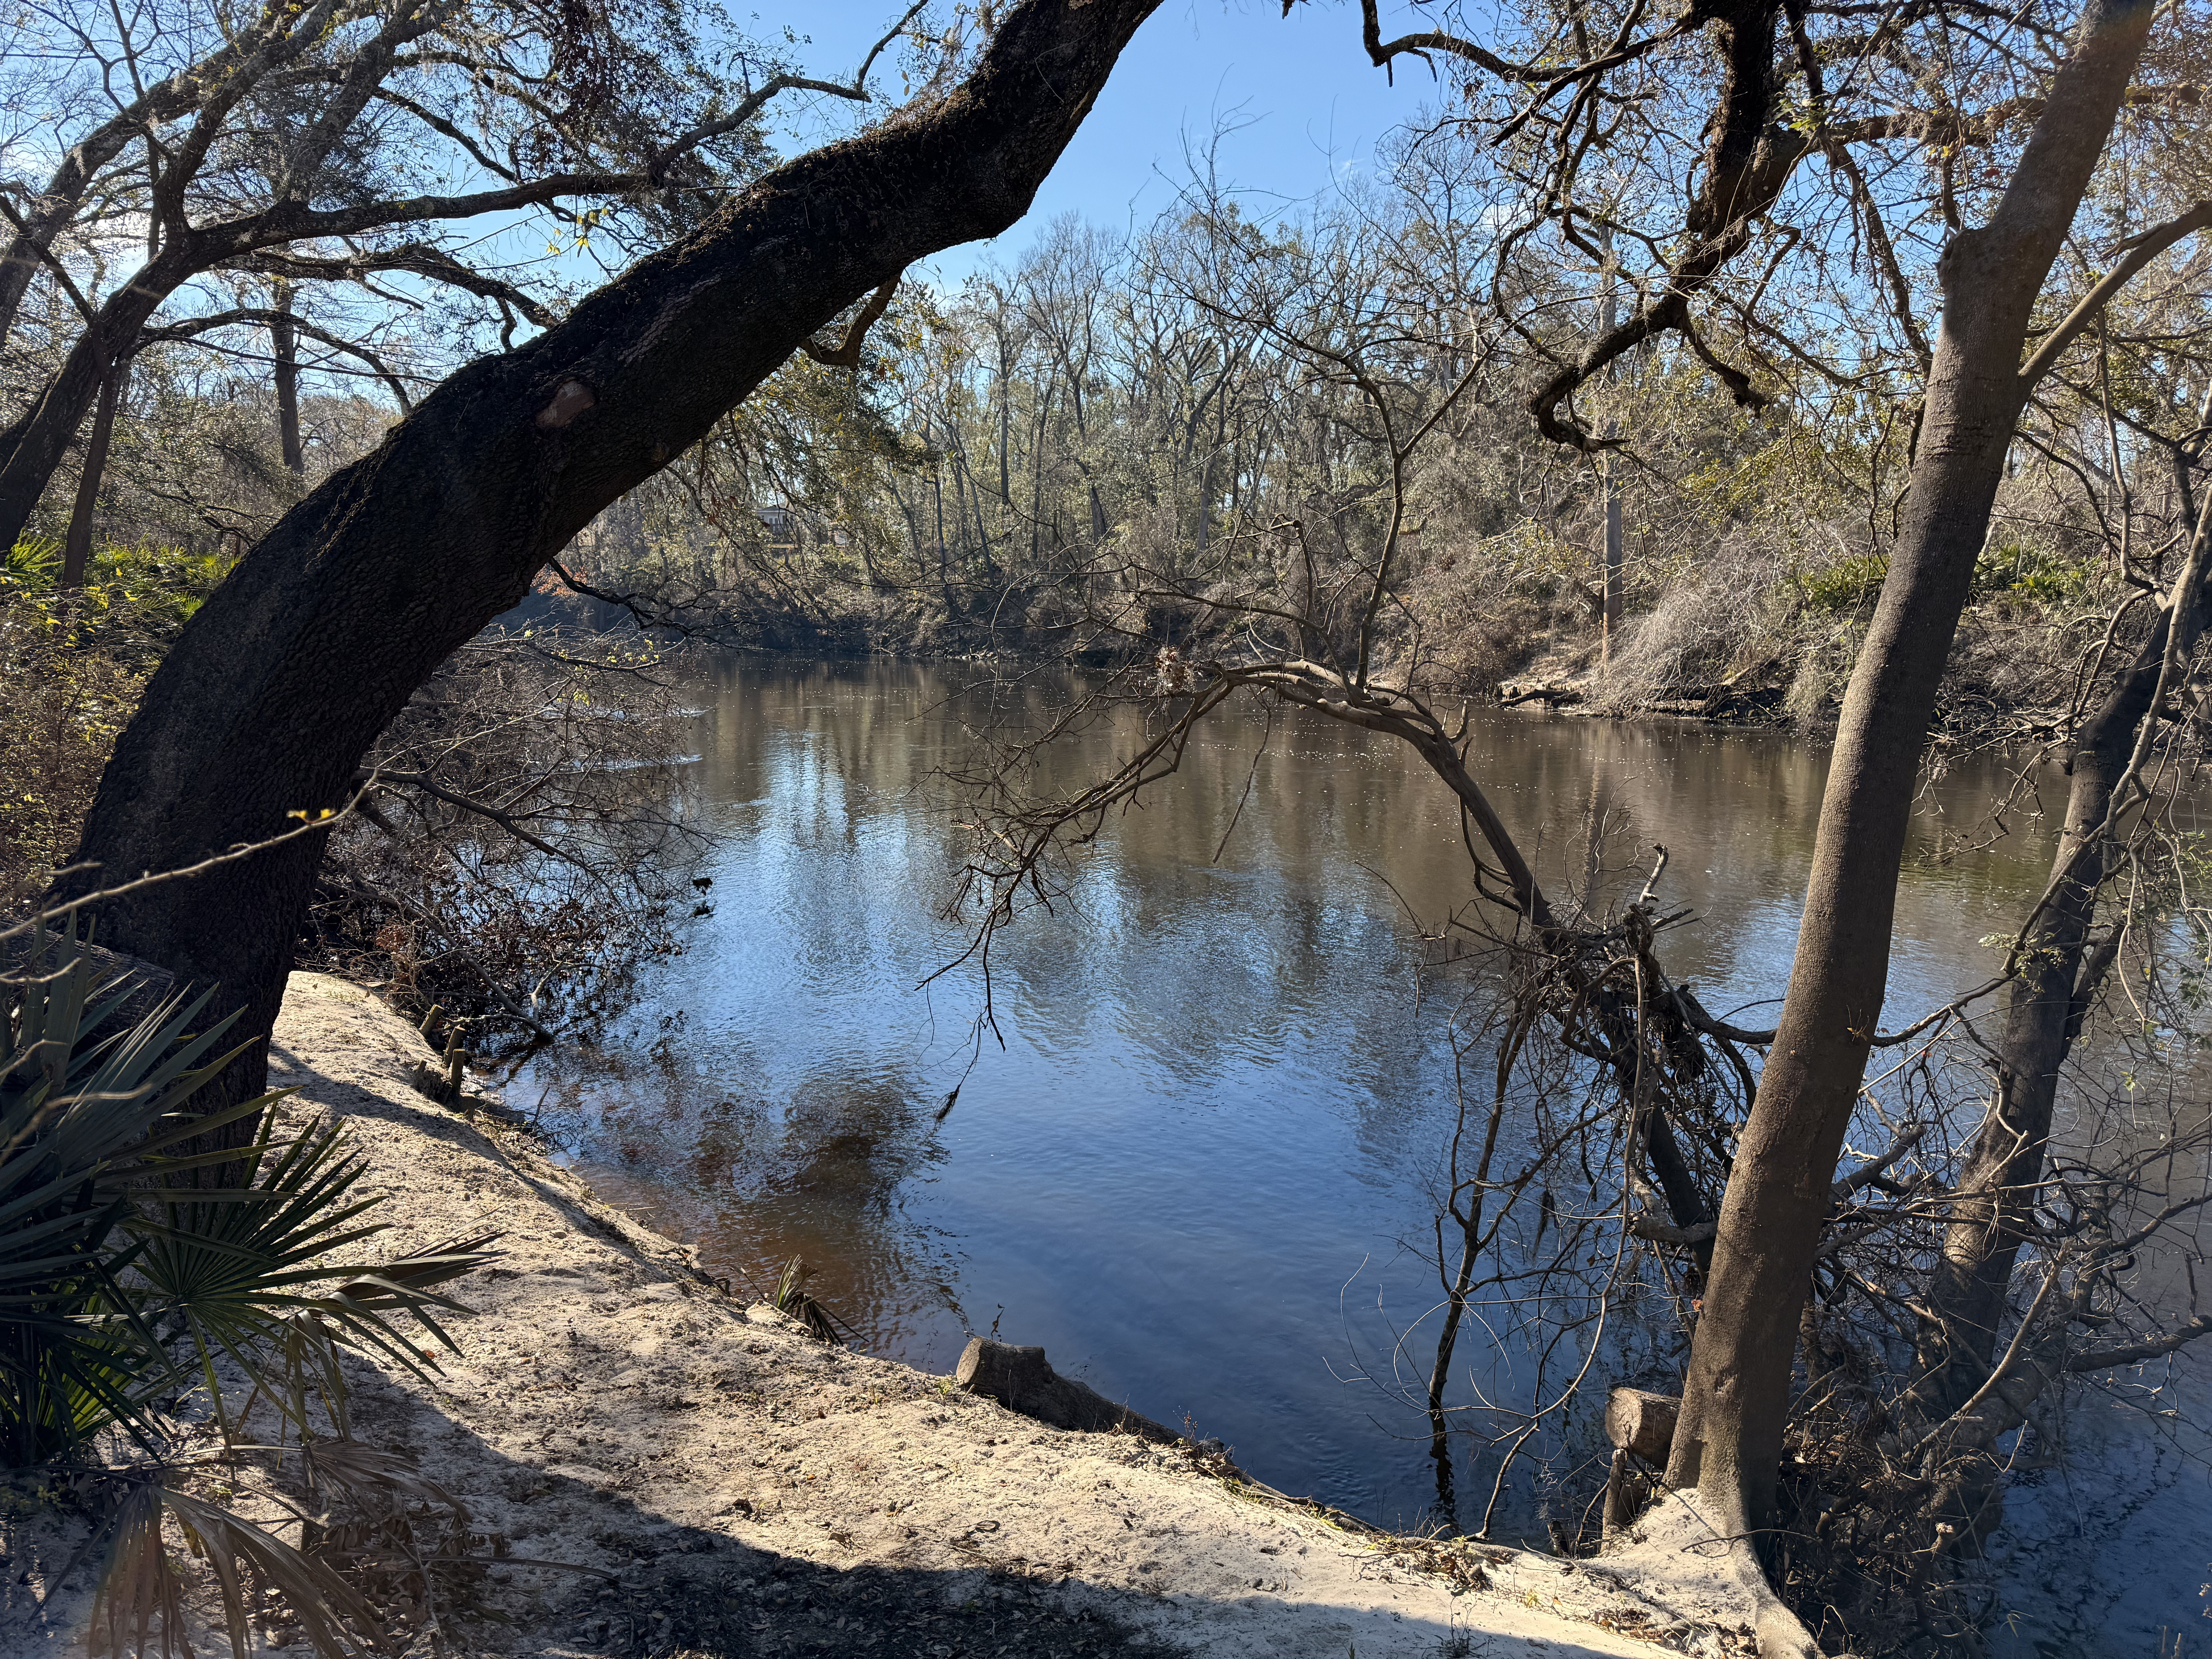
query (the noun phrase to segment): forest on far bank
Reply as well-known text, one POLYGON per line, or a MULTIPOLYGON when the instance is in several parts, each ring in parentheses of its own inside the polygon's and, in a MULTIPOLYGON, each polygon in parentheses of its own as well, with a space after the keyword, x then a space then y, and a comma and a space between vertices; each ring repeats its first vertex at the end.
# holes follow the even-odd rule
MULTIPOLYGON (((1174 205, 1126 233, 1061 216, 955 285, 909 276, 872 298, 848 327, 849 363, 819 348, 794 355, 690 451, 604 512, 539 579, 532 614, 595 625, 660 623, 659 636, 805 653, 1008 654, 1103 665, 1222 639, 1248 600, 1343 583, 1390 539, 1395 574, 1382 646, 1395 670, 1435 690, 1827 728, 1886 572, 1917 438, 1912 395, 1937 309, 1934 256, 1961 182, 1885 192, 1839 169, 1795 204, 1802 216, 1700 332, 1654 333, 1578 385, 1568 406, 1605 448, 1561 443, 1530 418, 1531 397, 1660 289, 1613 250, 1609 223, 1545 236, 1512 224, 1537 179, 1527 143, 1497 146, 1479 123, 1443 121, 1398 134, 1379 169, 1291 206, 1255 207, 1198 152, 1174 205)), ((154 318, 118 374, 112 434, 87 432, 60 457, 8 560, 12 614, 57 585, 70 533, 94 547, 94 583, 195 592, 319 481, 371 450, 454 354, 553 309, 507 279, 439 287, 417 254, 384 273, 358 254, 310 277, 279 263, 209 273, 154 318)), ((2041 385, 2017 435, 1947 679, 1941 721, 1964 738, 2032 738, 2046 732, 2141 562, 2185 529, 2212 368, 2203 314, 2212 262, 2193 240, 2112 300, 2091 343, 2041 385)), ((20 402, 75 336, 33 308, 6 336, 0 380, 20 402)), ((2137 173, 2084 210, 2118 224, 2147 186, 2137 173)), ((1632 177, 1612 207, 1626 247, 1637 202, 1632 177)), ((641 230, 578 222, 581 246, 641 230)), ((384 161, 404 164, 406 134, 383 129, 384 161)), ((2098 254, 2085 240, 2070 253, 2094 281, 2098 254)))

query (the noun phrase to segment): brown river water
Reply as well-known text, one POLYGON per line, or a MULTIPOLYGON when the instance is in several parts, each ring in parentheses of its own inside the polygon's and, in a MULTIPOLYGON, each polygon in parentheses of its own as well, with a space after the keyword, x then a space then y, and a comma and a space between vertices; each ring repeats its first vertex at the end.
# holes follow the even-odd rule
MULTIPOLYGON (((1156 1419, 1223 1438, 1256 1477, 1393 1526, 1433 1521, 1437 1492, 1422 1418, 1385 1388, 1392 1342, 1438 1299, 1434 1272, 1407 1250, 1430 1232, 1433 1181, 1454 1115, 1449 997, 1421 984, 1419 931, 1469 897, 1457 817, 1441 787, 1388 741, 1315 720, 1223 710, 1176 777, 1104 827, 1052 915, 1031 914, 993 945, 990 988, 998 1034, 977 1030, 984 987, 973 963, 935 978, 969 939, 941 913, 964 847, 957 796, 939 773, 964 758, 989 705, 963 666, 738 660, 700 677, 696 810, 719 839, 707 865, 713 905, 603 1049, 543 1056, 510 1087, 608 1197, 701 1249, 713 1270, 765 1287, 793 1255, 813 1267, 810 1288, 877 1352, 945 1372, 973 1331, 1045 1346, 1053 1364, 1156 1419)), ((1581 875, 1594 803, 1607 814, 1620 875, 1669 848, 1660 896, 1697 919, 1665 936, 1665 962, 1714 1012, 1765 1024, 1786 979, 1826 758, 1820 746, 1777 735, 1477 710, 1474 769, 1554 885, 1581 875)), ((2012 1653, 2151 1655, 2157 1630, 2185 1631, 2211 1652, 2212 1494, 2195 1438, 2146 1433, 2107 1407, 2075 1437, 2075 1461, 2014 1505, 2012 1653)), ((2027 810, 1987 822, 2002 769, 1973 762, 1928 789, 1902 887, 1886 1024, 1916 1017, 1985 977, 2048 873, 2051 825, 2027 810)), ((1136 733, 1134 712, 1057 747, 1032 787, 1080 788, 1136 733)), ((1467 1384, 1510 1395, 1527 1357, 1510 1336, 1474 1332, 1459 1353, 1467 1384)), ((1509 1506, 1514 1528, 1540 1536, 1550 1474, 1533 1465, 1509 1506)), ((1033 719, 1061 693, 1048 683, 1013 699, 1033 719)))

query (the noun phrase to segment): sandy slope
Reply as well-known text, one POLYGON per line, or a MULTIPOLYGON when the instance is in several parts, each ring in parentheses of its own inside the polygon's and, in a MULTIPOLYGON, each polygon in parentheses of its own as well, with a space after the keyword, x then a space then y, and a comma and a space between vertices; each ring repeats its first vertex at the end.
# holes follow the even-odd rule
MULTIPOLYGON (((559 1569, 502 1562, 482 1589, 501 1622, 455 1623, 446 1633, 463 1648, 532 1654, 983 1656, 1165 1653, 1325 1659, 1409 1655, 1571 1656, 1738 1651, 1737 1638, 1667 1613, 1601 1565, 1381 1539, 1242 1490, 1193 1450, 1164 1451, 1128 1437, 1053 1431, 908 1368, 817 1344, 769 1308, 748 1308, 701 1279, 684 1249, 601 1205, 520 1132, 431 1104, 406 1079, 428 1050, 403 1019, 342 981, 295 975, 278 1028, 272 1082, 302 1085, 291 1108, 343 1117, 404 1243, 425 1246, 469 1231, 501 1229, 504 1260, 456 1287, 474 1316, 452 1328, 463 1352, 434 1387, 361 1364, 353 1411, 362 1441, 412 1455, 512 1556, 564 1563, 559 1569)), ((58 1650, 84 1605, 82 1584, 32 1606, 66 1538, 27 1538, 19 1531, 0 1604, 0 1643, 9 1653, 58 1650)))

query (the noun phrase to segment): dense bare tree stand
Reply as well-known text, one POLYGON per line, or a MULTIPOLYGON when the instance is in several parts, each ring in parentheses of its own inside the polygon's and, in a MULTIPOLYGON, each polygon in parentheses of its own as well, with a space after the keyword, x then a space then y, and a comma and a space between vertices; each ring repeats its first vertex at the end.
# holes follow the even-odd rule
POLYGON ((2151 0, 2094 0, 1991 222, 1954 236, 1941 263, 1946 306, 1926 397, 1905 526, 1842 711, 1788 996, 1729 1184, 1668 1474, 1671 1486, 1696 1488, 1724 1531, 1747 1537, 1770 1522, 1799 1323, 1832 1182, 1883 1000, 1896 890, 1919 760, 1936 690, 2029 385, 2021 368, 2033 307, 2083 197, 2154 19, 2151 0))
MULTIPOLYGON (((1159 0, 1031 0, 1007 14, 970 76, 940 102, 775 168, 684 240, 643 260, 528 345, 467 366, 440 387, 370 455, 331 477, 284 517, 202 609, 160 668, 103 778, 78 856, 94 866, 69 877, 63 898, 267 837, 345 800, 362 754, 418 685, 456 648, 522 596, 534 574, 602 508, 666 465, 837 313, 931 252, 1001 232, 1018 218, 1091 106, 1124 45, 1159 0)), ((245 1030, 265 1038, 275 1015, 325 837, 308 835, 264 854, 99 906, 100 942, 225 989, 246 1005, 245 1030)), ((226 1085, 258 1091, 265 1061, 258 1042, 226 1085)))

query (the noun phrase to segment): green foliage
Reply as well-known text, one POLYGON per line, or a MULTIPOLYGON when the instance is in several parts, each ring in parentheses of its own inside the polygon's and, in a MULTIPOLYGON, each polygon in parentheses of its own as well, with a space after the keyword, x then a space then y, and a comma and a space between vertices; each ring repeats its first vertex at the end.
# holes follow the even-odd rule
MULTIPOLYGON (((1977 560, 1973 591, 1979 599, 2009 598, 2039 605, 2066 605, 2080 601, 2094 584, 2094 567, 2048 548, 2011 543, 1985 549, 1977 560)), ((1837 613, 1851 611, 1878 597, 1889 565, 1886 553, 1851 555, 1812 570, 1794 570, 1790 580, 1802 604, 1809 610, 1837 613)))
POLYGON ((194 1115, 187 1103, 235 1056, 218 1048, 232 1018, 205 1019, 210 994, 172 996, 119 1031, 136 987, 125 978, 103 979, 71 933, 53 942, 35 930, 0 991, 0 1465, 36 1469, 100 1465, 119 1432, 151 1462, 94 1478, 123 1489, 94 1537, 108 1553, 94 1611, 95 1647, 191 1652, 184 1570, 163 1540, 172 1522, 212 1576, 234 1656, 251 1653, 247 1590, 252 1581, 283 1597, 311 1646, 326 1659, 392 1648, 364 1596, 328 1563, 178 1485, 167 1460, 175 1411, 202 1389, 229 1445, 242 1416, 224 1397, 225 1369, 275 1407, 314 1466, 311 1400, 342 1437, 347 1431, 339 1346, 374 1348, 420 1375, 423 1362, 390 1322, 403 1311, 450 1346, 431 1310, 455 1305, 432 1290, 485 1261, 489 1235, 379 1265, 343 1264, 330 1258, 382 1230, 362 1218, 380 1200, 356 1195, 363 1166, 327 1122, 282 1141, 271 1109, 286 1091, 194 1115), (202 1151, 210 1133, 258 1114, 259 1131, 248 1147, 202 1151))
MULTIPOLYGON (((219 1417, 225 1413, 216 1362, 226 1356, 259 1388, 268 1389, 296 1431, 306 1433, 307 1368, 335 1379, 335 1368, 319 1365, 318 1336, 336 1337, 419 1370, 415 1354, 385 1322, 384 1313, 404 1309, 450 1349, 454 1346, 430 1310, 453 1304, 418 1292, 473 1268, 489 1237, 455 1242, 426 1256, 368 1268, 332 1268, 328 1256, 383 1230, 359 1219, 382 1200, 354 1195, 364 1166, 345 1153, 342 1130, 327 1121, 310 1127, 288 1144, 275 1141, 273 1119, 264 1115, 257 1139, 223 1173, 236 1190, 203 1195, 190 1189, 164 1193, 127 1219, 125 1229, 137 1247, 133 1274, 180 1333, 177 1347, 195 1361, 219 1417)), ((319 1389, 335 1415, 343 1412, 343 1394, 319 1389)))
POLYGON ((2087 595, 2094 584, 2095 567, 2085 561, 2069 558, 2048 547, 2014 543, 1986 548, 1977 560, 1973 586, 1978 596, 2009 598, 2039 605, 2061 606, 2075 605, 2087 595))
POLYGON ((222 1356, 307 1432, 300 1366, 334 1343, 369 1346, 420 1370, 388 1316, 404 1310, 442 1339, 430 1309, 453 1305, 430 1290, 482 1263, 483 1238, 378 1266, 331 1264, 329 1255, 382 1231, 361 1218, 374 1203, 352 1195, 362 1168, 328 1126, 279 1144, 267 1095, 196 1116, 185 1102, 233 1058, 216 1047, 232 1019, 204 1020, 210 994, 170 998, 122 1032, 100 1035, 131 995, 130 981, 101 978, 75 939, 35 937, 26 967, 5 981, 5 1026, 0 1032, 0 1462, 23 1468, 82 1460, 113 1429, 158 1455, 170 1401, 204 1387, 221 1421, 230 1421, 216 1361, 222 1356), (195 1152, 200 1136, 258 1114, 263 1126, 251 1148, 195 1152))
POLYGON ((60 566, 61 544, 50 538, 25 536, 7 550, 4 560, 0 562, 0 583, 33 592, 50 591, 60 566))
POLYGON ((91 553, 83 586, 71 593, 60 588, 60 547, 50 538, 26 537, 9 550, 0 574, 0 610, 15 616, 17 624, 41 628, 73 649, 101 649, 143 672, 153 663, 236 562, 229 555, 154 544, 107 544, 91 553))
MULTIPOLYGON (((208 999, 172 1000, 117 1039, 89 1040, 128 994, 117 984, 96 985, 91 968, 64 939, 58 970, 28 973, 8 984, 7 1020, 0 1033, 0 1304, 9 1314, 0 1341, 0 1458, 12 1467, 38 1467, 74 1454, 110 1425, 146 1437, 156 1400, 173 1378, 161 1343, 125 1278, 139 1251, 125 1224, 156 1176, 157 1160, 212 1124, 175 1115, 184 1099, 228 1058, 208 1058, 229 1020, 191 1032, 208 999)), ((43 935, 33 941, 33 963, 46 957, 43 935)))
POLYGON ((1887 554, 1873 553, 1849 556, 1813 571, 1793 571, 1790 580, 1802 604, 1808 609, 1832 612, 1851 611, 1876 597, 1886 577, 1889 562, 1887 554))
POLYGON ((837 1340, 835 1316, 805 1287, 813 1271, 800 1257, 793 1256, 782 1270, 770 1304, 800 1322, 815 1339, 832 1343, 837 1340))

